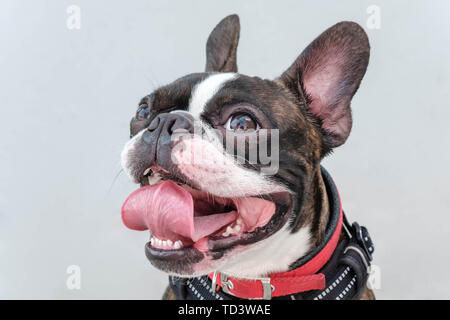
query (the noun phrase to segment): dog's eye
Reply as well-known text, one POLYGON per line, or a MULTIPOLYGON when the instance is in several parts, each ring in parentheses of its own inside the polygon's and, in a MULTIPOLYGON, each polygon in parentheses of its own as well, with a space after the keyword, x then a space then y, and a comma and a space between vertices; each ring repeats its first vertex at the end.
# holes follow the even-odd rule
POLYGON ((136 114, 135 118, 138 120, 146 120, 150 118, 150 113, 149 106, 146 104, 141 104, 138 109, 136 113, 136 114))
POLYGON ((147 120, 151 118, 151 109, 152 109, 155 98, 155 93, 151 93, 153 94, 148 95, 141 99, 138 109, 136 113, 135 118, 137 120, 147 120))
POLYGON ((233 114, 227 121, 225 125, 225 129, 230 130, 236 132, 250 132, 258 130, 260 128, 258 124, 250 115, 243 113, 236 113, 238 114, 233 114))

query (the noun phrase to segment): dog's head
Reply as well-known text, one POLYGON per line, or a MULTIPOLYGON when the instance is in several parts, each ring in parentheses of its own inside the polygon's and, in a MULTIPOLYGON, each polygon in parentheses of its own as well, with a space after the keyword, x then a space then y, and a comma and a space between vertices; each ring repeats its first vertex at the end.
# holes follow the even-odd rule
POLYGON ((236 55, 240 29, 238 16, 232 15, 222 20, 209 35, 206 48, 206 72, 190 74, 156 90, 141 100, 135 116, 131 119, 131 139, 122 151, 122 166, 130 177, 142 186, 127 198, 122 209, 123 222, 132 229, 151 231, 151 240, 146 246, 146 255, 155 266, 166 272, 183 276, 201 275, 214 270, 227 271, 238 276, 253 276, 285 269, 297 258, 311 249, 311 234, 320 222, 320 208, 323 204, 323 196, 313 197, 320 192, 314 182, 320 175, 320 160, 331 150, 345 142, 352 126, 350 102, 365 72, 369 58, 369 45, 365 32, 354 22, 341 22, 328 29, 312 42, 286 71, 274 81, 237 74, 236 55))

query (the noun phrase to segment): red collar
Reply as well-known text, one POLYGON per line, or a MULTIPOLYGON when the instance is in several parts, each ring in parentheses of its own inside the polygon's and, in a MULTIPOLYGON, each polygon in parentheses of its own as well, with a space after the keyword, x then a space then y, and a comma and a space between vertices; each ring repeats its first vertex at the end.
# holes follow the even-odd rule
POLYGON ((240 279, 231 277, 219 272, 210 273, 209 276, 213 282, 213 288, 221 288, 224 292, 243 299, 269 299, 272 297, 278 297, 311 290, 321 290, 325 288, 325 276, 321 273, 317 273, 330 259, 336 247, 340 237, 342 227, 343 213, 340 198, 338 194, 339 202, 339 217, 338 222, 332 235, 322 249, 310 260, 296 269, 286 272, 276 273, 270 274, 267 278, 249 279, 240 279))

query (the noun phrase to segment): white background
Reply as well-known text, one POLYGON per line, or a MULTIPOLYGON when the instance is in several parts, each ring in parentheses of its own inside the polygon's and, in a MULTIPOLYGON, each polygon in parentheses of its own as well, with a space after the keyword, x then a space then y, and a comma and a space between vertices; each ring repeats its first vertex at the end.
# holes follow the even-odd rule
POLYGON ((78 299, 85 298, 159 298, 167 283, 166 276, 149 265, 143 253, 148 234, 127 230, 120 221, 120 204, 135 187, 120 171, 119 154, 129 135, 128 124, 140 98, 159 86, 191 72, 203 71, 205 60, 204 46, 209 32, 226 14, 239 13, 241 20, 241 38, 238 50, 238 64, 241 73, 273 78, 281 74, 309 42, 328 27, 342 20, 356 21, 366 29, 372 47, 369 67, 361 86, 353 101, 354 126, 349 141, 323 162, 338 185, 348 217, 368 226, 376 245, 375 262, 382 269, 381 289, 375 292, 380 299, 450 298, 450 256, 447 246, 450 239, 449 149, 450 1, 211 1, 7 1, 3 0, 0 7, 0 298, 78 299), (81 266, 82 290, 68 290, 66 286, 66 268, 73 264, 81 266), (74 4, 81 8, 81 30, 70 30, 66 27, 67 7, 74 4), (381 29, 367 29, 367 7, 374 4, 381 8, 381 29))

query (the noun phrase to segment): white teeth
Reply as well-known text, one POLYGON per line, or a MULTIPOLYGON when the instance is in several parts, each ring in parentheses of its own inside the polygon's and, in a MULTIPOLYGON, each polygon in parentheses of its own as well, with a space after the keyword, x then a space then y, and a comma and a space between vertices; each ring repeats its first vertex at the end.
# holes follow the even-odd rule
POLYGON ((144 176, 148 174, 150 172, 151 168, 150 167, 146 169, 143 174, 144 176))
POLYGON ((182 242, 179 240, 175 242, 174 245, 174 249, 180 249, 182 246, 182 242))
POLYGON ((153 174, 148 176, 147 179, 148 177, 148 183, 151 185, 158 183, 161 179, 161 176, 157 173, 153 173, 153 174))
MULTIPOLYGON (((150 240, 151 245, 158 248, 163 249, 169 249, 177 250, 183 247, 183 244, 181 240, 173 241, 169 239, 165 240, 162 240, 157 238, 153 236, 150 240)), ((227 226, 226 230, 222 233, 222 237, 228 237, 234 235, 238 235, 241 231, 243 227, 243 220, 239 217, 236 221, 234 225, 231 226, 227 226)), ((150 180, 150 175, 149 178, 150 180)))
POLYGON ((229 225, 224 233, 222 233, 222 235, 223 237, 227 237, 235 231, 233 230, 229 225))
POLYGON ((239 218, 236 220, 236 224, 233 225, 235 226, 229 226, 227 227, 225 232, 223 234, 222 232, 222 237, 227 237, 231 235, 237 235, 242 228, 242 220, 243 219, 239 218))
POLYGON ((162 249, 175 249, 175 250, 179 249, 183 247, 182 241, 178 240, 174 242, 171 240, 162 240, 152 236, 150 240, 150 244, 155 247, 162 249))

